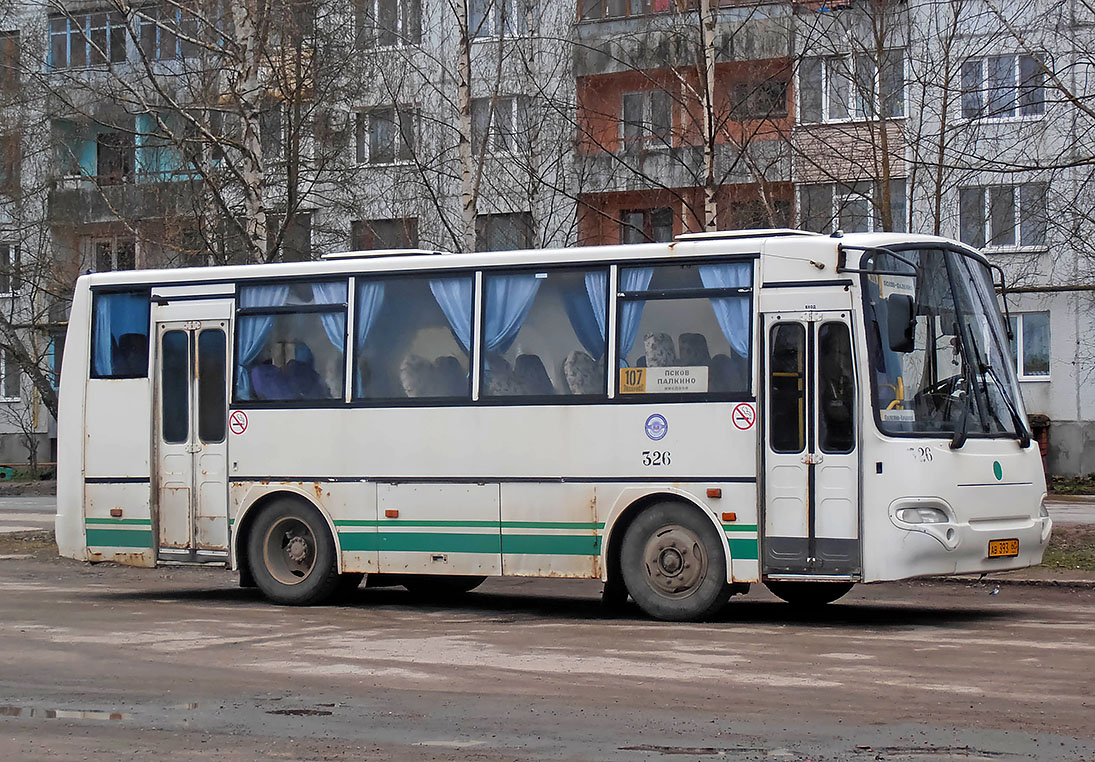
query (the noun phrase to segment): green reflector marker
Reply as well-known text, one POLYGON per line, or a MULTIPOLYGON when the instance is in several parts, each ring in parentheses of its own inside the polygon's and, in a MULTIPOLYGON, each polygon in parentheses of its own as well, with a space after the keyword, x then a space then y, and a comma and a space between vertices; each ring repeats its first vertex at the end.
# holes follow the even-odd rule
POLYGON ((1002 471, 1002 467, 999 461, 994 461, 993 466, 993 471, 995 476, 998 481, 1002 480, 1003 473, 1002 471))

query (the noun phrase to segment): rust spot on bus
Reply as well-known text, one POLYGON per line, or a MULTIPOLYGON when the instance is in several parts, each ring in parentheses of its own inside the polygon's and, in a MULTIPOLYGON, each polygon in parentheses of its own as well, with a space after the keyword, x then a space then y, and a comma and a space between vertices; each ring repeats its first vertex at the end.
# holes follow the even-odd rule
POLYGON ((317 501, 322 501, 323 495, 323 488, 321 482, 313 482, 313 487, 316 497, 317 501))

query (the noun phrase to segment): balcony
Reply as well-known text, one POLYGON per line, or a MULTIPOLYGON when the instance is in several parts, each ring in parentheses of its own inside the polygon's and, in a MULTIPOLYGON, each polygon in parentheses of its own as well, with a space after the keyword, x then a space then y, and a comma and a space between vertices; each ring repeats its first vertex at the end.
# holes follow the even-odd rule
POLYGON ((77 225, 81 224, 157 218, 172 214, 185 214, 188 208, 185 199, 192 191, 188 183, 164 181, 158 177, 144 182, 118 182, 116 178, 98 178, 82 176, 67 176, 53 180, 48 197, 48 219, 53 222, 77 225))

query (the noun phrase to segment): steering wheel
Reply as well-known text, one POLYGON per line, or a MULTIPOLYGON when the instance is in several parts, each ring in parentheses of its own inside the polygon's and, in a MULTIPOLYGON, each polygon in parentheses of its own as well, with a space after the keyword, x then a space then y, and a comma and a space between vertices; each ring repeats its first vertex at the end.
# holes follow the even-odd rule
POLYGON ((933 420, 951 421, 960 410, 966 393, 965 384, 965 378, 960 375, 955 375, 936 382, 918 391, 913 398, 913 405, 919 420, 933 420))

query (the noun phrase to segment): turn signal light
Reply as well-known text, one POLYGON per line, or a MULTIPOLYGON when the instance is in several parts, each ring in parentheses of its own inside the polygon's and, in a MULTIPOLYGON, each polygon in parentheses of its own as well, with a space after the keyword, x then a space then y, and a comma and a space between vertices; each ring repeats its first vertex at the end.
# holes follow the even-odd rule
POLYGON ((725 522, 732 522, 736 521, 736 512, 723 512, 722 515, 722 520, 725 522))
POLYGON ((722 498, 722 492, 721 488, 710 488, 706 490, 706 494, 708 498, 722 498))
POLYGON ((399 517, 399 511, 395 509, 385 509, 385 517, 394 519, 399 517))
POLYGON ((123 516, 123 510, 120 508, 110 508, 110 516, 115 518, 119 518, 123 516))

